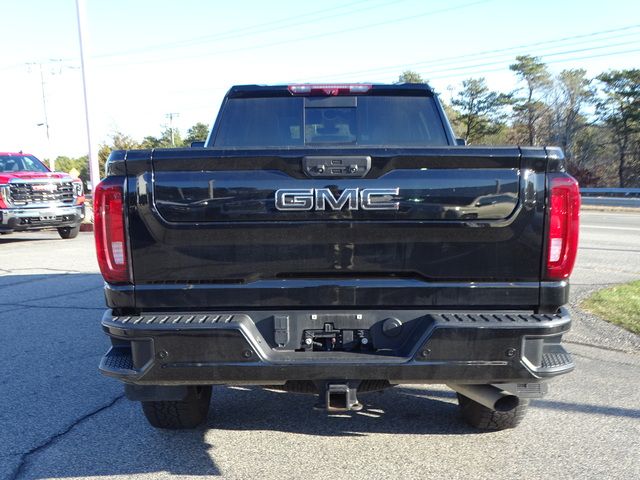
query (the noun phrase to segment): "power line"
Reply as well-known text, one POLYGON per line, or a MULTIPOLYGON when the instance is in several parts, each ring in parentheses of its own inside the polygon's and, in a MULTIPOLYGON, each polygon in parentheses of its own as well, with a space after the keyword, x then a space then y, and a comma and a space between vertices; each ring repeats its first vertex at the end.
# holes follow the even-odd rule
MULTIPOLYGON (((545 64, 563 63, 596 58, 607 57, 640 52, 640 47, 635 49, 631 49, 612 52, 606 52, 601 54, 581 56, 564 59, 559 59, 547 61, 544 61, 545 64)), ((431 80, 445 78, 466 76, 469 75, 479 75, 479 74, 496 72, 504 69, 504 63, 501 67, 470 72, 454 74, 449 75, 445 74, 437 76, 433 76, 429 78, 431 80)), ((543 60, 544 56, 542 56, 543 60)))
MULTIPOLYGON (((123 51, 92 55, 93 59, 133 55, 155 50, 182 48, 213 41, 217 41, 280 30, 291 26, 291 22, 301 18, 314 17, 307 21, 294 23, 296 26, 312 23, 316 23, 320 20, 324 20, 359 12, 363 10, 369 10, 403 2, 407 0, 389 0, 379 4, 372 5, 370 0, 359 0, 332 8, 328 15, 321 15, 327 12, 327 8, 268 22, 200 37, 174 42, 146 46, 123 51), (337 12, 335 10, 343 10, 361 4, 367 4, 366 8, 360 8, 337 12), (275 28, 262 28, 271 25, 282 24, 287 23, 275 28)), ((0 67, 0 71, 8 70, 21 67, 23 63, 0 67)), ((75 62, 77 59, 65 58, 63 62, 75 62)), ((122 63, 106 65, 121 65, 122 63)), ((142 62, 130 62, 137 64, 142 62)), ((163 58, 162 62, 168 60, 163 58)))
MULTIPOLYGON (((622 32, 640 28, 639 23, 629 26, 584 34, 537 42, 507 48, 488 50, 451 57, 441 57, 436 59, 376 68, 330 75, 314 76, 315 80, 340 75, 350 75, 390 71, 426 65, 430 65, 448 61, 450 63, 464 58, 484 56, 488 54, 512 51, 525 48, 579 39, 586 39, 611 33, 622 32)), ((402 17, 398 19, 355 27, 348 30, 341 30, 303 37, 304 40, 325 36, 397 22, 428 15, 464 8, 493 0, 484 0, 476 2, 442 9, 408 17, 402 17)), ((265 25, 273 24, 313 15, 319 12, 312 12, 305 14, 243 28, 235 31, 231 30, 216 35, 228 35, 265 25)), ((256 47, 247 47, 228 51, 216 52, 216 54, 229 53, 267 47, 300 40, 294 39, 281 41, 256 47)), ((120 65, 154 63, 165 62, 172 59, 158 59, 145 62, 120 62, 101 66, 106 67, 120 65)), ((94 56, 94 58, 101 58, 115 56, 128 53, 113 53, 94 56)), ((24 64, 15 64, 0 68, 0 72, 22 66, 24 64)), ((361 0, 336 8, 344 8, 366 2, 366 0, 361 0)), ((190 57, 178 57, 177 60, 208 56, 212 54, 204 54, 190 57)), ((157 45, 148 47, 143 47, 138 50, 160 48, 164 45, 157 45)), ((182 42, 191 42, 200 39, 211 38, 216 36, 208 36, 184 41, 182 42)), ((378 7, 405 0, 396 0, 375 6, 378 7)), ((637 34, 632 32, 625 35, 614 36, 608 38, 610 39, 637 34)), ((330 16, 344 15, 344 12, 330 16)), ((63 59, 66 63, 72 59, 63 59)), ((320 17, 321 20, 330 17, 320 17)), ((170 43, 164 46, 175 45, 170 43)))
MULTIPOLYGON (((456 77, 468 75, 467 70, 473 70, 482 67, 497 65, 501 65, 501 67, 490 71, 498 71, 513 63, 514 59, 510 54, 502 54, 501 56, 509 55, 505 59, 489 62, 470 64, 464 64, 467 62, 458 63, 451 67, 433 69, 419 72, 421 75, 430 79, 448 77, 446 76, 456 77), (432 75, 445 71, 446 75, 435 77, 432 75), (453 72, 462 70, 463 72, 459 74, 453 72)), ((541 51, 535 52, 535 56, 545 58, 582 52, 637 44, 638 42, 632 41, 627 42, 611 43, 604 45, 591 45, 588 47, 577 49, 566 50, 558 52, 550 51, 549 52, 541 51)), ((383 75, 389 71, 399 72, 402 66, 395 66, 382 69, 362 70, 351 75, 360 74, 360 80, 362 80, 362 73, 371 72, 376 72, 383 75)), ((342 77, 341 80, 349 80, 354 77, 349 74, 335 74, 319 77, 319 78, 342 77)), ((294 82, 317 81, 318 77, 311 76, 303 79, 293 80, 294 82)), ((174 92, 188 91, 192 92, 196 90, 205 91, 210 91, 212 87, 197 89, 175 90, 174 92)), ((544 63, 555 63, 572 61, 574 59, 569 58, 544 63)), ((555 49, 568 46, 569 45, 559 45, 549 48, 555 49)), ((367 77, 366 80, 373 81, 380 77, 367 77)), ((469 54, 464 57, 473 56, 475 58, 482 55, 469 54)), ((611 55, 617 55, 614 51, 611 55)), ((283 83, 291 80, 287 79, 283 83)), ((450 60, 455 57, 449 57, 450 60)), ((608 54, 598 56, 598 57, 607 55, 608 54)), ((526 45, 521 46, 526 48, 526 45)))
POLYGON ((16 63, 18 64, 7 65, 3 67, 0 68, 0 71, 6 71, 20 68, 24 66, 24 63, 16 63))
MULTIPOLYGON (((63 66, 66 68, 74 68, 62 64, 66 63, 64 59, 58 58, 52 59, 42 59, 37 61, 23 62, 4 66, 0 67, 0 71, 22 68, 26 65, 28 66, 37 65, 55 66, 58 71, 57 73, 62 73, 63 66)), ((51 74, 55 74, 52 68, 51 70, 51 74)))
MULTIPOLYGON (((398 71, 414 67, 426 65, 433 65, 457 63, 459 59, 472 58, 476 60, 480 57, 485 57, 490 54, 503 54, 537 46, 552 44, 553 46, 548 48, 560 48, 572 45, 556 45, 559 43, 563 43, 570 40, 587 39, 586 42, 577 42, 572 44, 588 43, 590 38, 603 35, 631 30, 640 28, 639 24, 634 25, 578 35, 531 43, 505 48, 488 50, 460 55, 445 57, 406 64, 399 64, 388 66, 356 71, 318 76, 314 76, 315 79, 322 79, 343 75, 341 76, 357 75, 371 73, 394 71, 398 71)), ((609 40, 622 37, 636 35, 640 32, 632 32, 622 35, 603 38, 597 40, 609 40)), ((494 56, 503 56, 501 55, 491 55, 494 56)))
POLYGON ((133 62, 117 62, 100 65, 103 67, 120 66, 134 64, 139 65, 159 63, 165 63, 168 61, 178 61, 212 57, 222 54, 235 53, 245 51, 261 49, 296 42, 306 41, 319 38, 382 26, 390 24, 403 22, 434 15, 467 8, 490 2, 495 0, 478 0, 473 2, 424 12, 388 20, 351 27, 347 29, 341 29, 290 39, 246 47, 242 47, 229 50, 225 50, 194 55, 169 58, 164 57, 159 59, 153 60, 133 62))
MULTIPOLYGON (((426 71, 420 70, 418 71, 422 76, 432 79, 434 73, 446 72, 446 76, 461 76, 452 72, 459 70, 471 70, 479 67, 495 65, 507 65, 513 62, 514 58, 510 56, 501 60, 476 64, 466 64, 465 62, 451 66, 442 68, 436 68, 426 71)), ((569 50, 558 52, 539 52, 528 52, 529 54, 543 58, 595 50, 631 45, 637 45, 638 41, 630 41, 611 44, 590 46, 585 48, 569 50)), ((391 71, 399 72, 400 69, 385 68, 381 70, 376 69, 370 71, 373 73, 383 74, 393 72, 391 71)), ((346 80, 353 78, 353 74, 342 74, 341 79, 346 80)), ((567 62, 573 59, 562 59, 550 63, 567 62)), ((327 77, 337 77, 341 75, 337 74, 327 77)), ((367 76, 367 80, 371 81, 373 78, 367 76)), ((362 73, 358 76, 362 80, 362 73)), ((302 79, 301 81, 307 81, 307 79, 302 79)), ((468 74, 463 72, 462 75, 468 74)))
MULTIPOLYGON (((445 69, 441 75, 429 75, 427 81, 450 78, 465 77, 463 76, 472 77, 492 72, 504 71, 510 62, 502 62, 495 68, 482 68, 475 70, 467 71, 456 73, 448 73, 445 69)), ((600 54, 592 55, 577 56, 568 58, 564 58, 552 60, 546 60, 544 55, 539 57, 543 60, 545 64, 569 63, 575 61, 614 56, 640 52, 640 48, 636 48, 610 52, 605 52, 600 54)), ((490 63, 486 66, 498 65, 498 63, 490 63)), ((371 78, 367 80, 372 82, 376 78, 371 78)), ((387 81, 386 77, 385 79, 380 81, 387 81)))
MULTIPOLYGON (((536 55, 543 58, 569 54, 585 52, 586 51, 599 50, 603 49, 629 45, 637 45, 639 42, 633 41, 631 42, 624 42, 599 46, 590 46, 585 48, 569 50, 558 52, 536 55)), ((427 76, 432 73, 448 72, 486 66, 496 65, 506 63, 502 59, 501 61, 497 61, 478 64, 470 65, 466 65, 454 67, 440 68, 423 72, 427 76)))
POLYGON ((291 26, 291 22, 302 18, 313 17, 311 20, 295 23, 296 26, 311 23, 315 23, 319 20, 323 20, 361 11, 362 9, 357 9, 345 12, 336 12, 336 10, 341 10, 364 3, 367 4, 367 10, 402 2, 407 0, 397 0, 387 1, 377 5, 371 5, 370 0, 361 0, 338 6, 332 9, 329 15, 321 15, 327 13, 327 8, 303 14, 254 25, 237 29, 230 30, 211 35, 201 36, 174 42, 152 45, 124 51, 95 55, 94 58, 104 58, 118 56, 123 56, 157 50, 179 48, 234 38, 241 36, 251 35, 279 30, 291 26), (274 28, 263 28, 271 25, 281 25, 274 28))

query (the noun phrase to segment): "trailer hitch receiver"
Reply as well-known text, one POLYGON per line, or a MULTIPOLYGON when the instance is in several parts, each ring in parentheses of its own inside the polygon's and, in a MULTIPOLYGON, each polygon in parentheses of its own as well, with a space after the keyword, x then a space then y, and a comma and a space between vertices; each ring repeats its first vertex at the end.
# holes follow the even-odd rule
POLYGON ((326 382, 320 392, 320 402, 317 407, 325 410, 329 413, 351 411, 360 411, 363 407, 357 398, 357 387, 360 382, 334 383, 326 382))

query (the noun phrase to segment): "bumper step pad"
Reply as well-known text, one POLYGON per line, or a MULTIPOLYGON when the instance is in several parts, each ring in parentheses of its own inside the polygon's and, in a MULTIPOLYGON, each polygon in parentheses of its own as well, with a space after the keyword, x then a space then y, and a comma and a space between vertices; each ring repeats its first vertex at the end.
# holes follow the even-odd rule
POLYGON ((145 326, 147 325, 167 327, 173 325, 203 325, 219 323, 228 323, 240 320, 245 315, 223 314, 214 315, 210 314, 185 314, 183 315, 153 315, 131 316, 115 316, 111 317, 111 321, 116 324, 129 325, 136 325, 145 326))
POLYGON ((540 369, 546 371, 552 371, 556 369, 562 369, 569 365, 573 365, 573 360, 570 354, 564 350, 563 346, 557 345, 551 350, 544 353, 543 355, 540 369))
POLYGON ((136 375, 137 371, 134 367, 130 348, 123 348, 113 347, 103 356, 99 367, 102 371, 114 373, 122 375, 136 375))
POLYGON ((491 324, 526 324, 547 323, 564 318, 561 313, 551 314, 528 314, 506 313, 444 313, 442 314, 434 314, 432 315, 437 322, 447 324, 470 324, 474 325, 491 324))

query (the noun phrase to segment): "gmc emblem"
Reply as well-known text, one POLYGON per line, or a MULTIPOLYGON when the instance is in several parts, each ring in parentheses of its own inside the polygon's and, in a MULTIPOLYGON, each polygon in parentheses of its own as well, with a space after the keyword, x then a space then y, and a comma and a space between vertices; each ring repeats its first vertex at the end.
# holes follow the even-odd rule
POLYGON ((53 193, 57 191, 58 189, 57 185, 55 184, 32 184, 31 189, 32 187, 32 191, 37 191, 53 193))
POLYGON ((326 188, 318 189, 278 189, 275 194, 275 208, 281 211, 306 211, 315 210, 319 211, 332 210, 399 210, 399 202, 394 200, 399 193, 399 188, 368 188, 364 189, 354 188, 347 188, 336 198, 330 189, 326 188))

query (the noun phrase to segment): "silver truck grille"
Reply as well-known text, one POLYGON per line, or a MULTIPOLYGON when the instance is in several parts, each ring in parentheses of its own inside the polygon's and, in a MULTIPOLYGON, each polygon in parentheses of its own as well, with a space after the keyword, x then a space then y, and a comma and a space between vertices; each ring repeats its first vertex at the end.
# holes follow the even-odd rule
POLYGON ((50 203, 63 204, 74 204, 74 195, 72 182, 48 183, 10 183, 10 201, 15 206, 25 206, 33 204, 46 204, 50 203))

